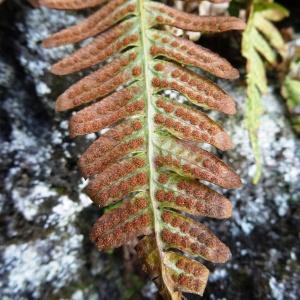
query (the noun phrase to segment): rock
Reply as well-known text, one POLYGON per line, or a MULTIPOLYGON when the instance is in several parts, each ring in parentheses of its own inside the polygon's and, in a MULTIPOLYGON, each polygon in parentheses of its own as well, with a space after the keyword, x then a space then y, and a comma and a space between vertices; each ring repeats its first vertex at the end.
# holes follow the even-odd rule
POLYGON ((89 241, 88 235, 91 225, 101 213, 91 202, 82 190, 85 185, 79 174, 76 163, 78 155, 88 145, 84 139, 77 144, 68 138, 66 117, 54 113, 54 98, 71 82, 50 75, 48 71, 50 64, 54 61, 73 50, 72 46, 51 50, 45 50, 40 47, 40 41, 58 28, 75 22, 76 18, 63 12, 51 12, 45 9, 34 9, 22 1, 7 1, 0 8, 1 31, 0 38, 0 95, 1 99, 0 108, 1 171, 0 196, 1 240, 0 299, 113 299, 120 299, 122 283, 121 268, 117 258, 119 254, 99 253, 89 241))
MULTIPOLYGON (((135 299, 153 299, 157 289, 152 284, 126 275, 126 263, 121 263, 123 254, 121 249, 110 253, 99 253, 88 240, 89 230, 101 211, 93 205, 83 191, 85 184, 79 173, 76 163, 78 156, 94 136, 73 141, 68 138, 67 129, 68 114, 55 114, 53 100, 79 76, 68 76, 64 78, 53 76, 48 71, 51 63, 74 50, 74 45, 53 49, 43 49, 40 45, 41 40, 56 30, 74 23, 82 15, 45 9, 33 9, 23 1, 11 0, 0 5, 0 44, 5 46, 0 50, 0 139, 1 143, 0 154, 0 208, 1 232, 0 299, 111 299, 132 299, 135 292, 135 299)), ((261 121, 260 137, 264 161, 263 179, 256 187, 250 183, 254 168, 253 157, 243 119, 245 108, 245 92, 240 82, 221 84, 238 100, 238 115, 230 118, 212 114, 223 122, 237 147, 223 156, 239 171, 245 184, 240 190, 227 192, 234 206, 233 218, 225 222, 212 220, 208 222, 217 235, 229 245, 233 253, 233 258, 229 263, 215 268, 210 266, 213 272, 204 299, 298 299, 297 289, 300 283, 298 232, 300 216, 299 200, 300 196, 300 142, 294 134, 286 117, 282 102, 273 87, 264 98, 265 113, 261 121)), ((189 295, 187 299, 199 299, 189 295)))

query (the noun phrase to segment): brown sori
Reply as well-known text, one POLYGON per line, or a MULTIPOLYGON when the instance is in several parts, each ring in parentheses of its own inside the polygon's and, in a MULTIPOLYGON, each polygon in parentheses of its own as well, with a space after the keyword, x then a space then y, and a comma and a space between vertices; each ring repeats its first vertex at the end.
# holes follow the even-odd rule
MULTIPOLYGON (((205 181, 227 189, 237 188, 242 184, 239 176, 227 165, 214 155, 201 148, 201 143, 208 143, 222 151, 231 149, 233 145, 227 133, 200 108, 211 109, 230 115, 237 111, 232 97, 210 80, 194 72, 190 67, 197 67, 218 77, 231 80, 238 78, 238 72, 228 61, 216 54, 183 38, 177 37, 165 30, 165 25, 176 27, 184 30, 206 32, 222 32, 230 30, 243 30, 244 22, 234 17, 224 17, 196 16, 179 11, 158 2, 143 0, 40 0, 41 5, 56 9, 75 10, 95 7, 95 12, 82 22, 52 35, 43 42, 44 47, 54 47, 77 42, 93 37, 91 42, 55 64, 51 69, 54 74, 65 75, 98 65, 98 69, 74 84, 57 99, 56 106, 58 112, 82 107, 71 119, 69 126, 71 138, 107 129, 83 154, 79 163, 83 176, 89 179, 87 192, 95 203, 102 207, 111 206, 96 222, 91 232, 91 239, 100 250, 113 249, 136 239, 136 249, 145 270, 156 281, 162 295, 167 299, 181 299, 184 292, 203 295, 209 273, 205 260, 215 263, 224 263, 231 257, 230 250, 204 225, 196 221, 192 216, 197 216, 223 219, 231 216, 232 207, 230 201, 206 185, 205 181), (173 90, 184 96, 182 101, 169 98, 163 93, 167 89, 173 90)), ((214 0, 215 4, 226 0, 214 0)))

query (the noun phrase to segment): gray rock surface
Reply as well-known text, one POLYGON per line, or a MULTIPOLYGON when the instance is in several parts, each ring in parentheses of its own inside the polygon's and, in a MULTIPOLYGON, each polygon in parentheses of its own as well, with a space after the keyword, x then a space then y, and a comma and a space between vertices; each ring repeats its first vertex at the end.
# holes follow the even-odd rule
MULTIPOLYGON (((0 214, 1 229, 0 242, 0 299, 102 299, 154 299, 156 288, 143 277, 138 277, 139 273, 136 262, 130 263, 131 248, 118 249, 112 253, 98 253, 88 239, 89 229, 102 211, 95 207, 83 192, 85 181, 80 177, 76 164, 77 158, 94 137, 93 135, 72 142, 67 135, 67 124, 68 114, 55 114, 54 109, 54 100, 77 76, 63 78, 52 76, 48 71, 50 64, 73 50, 73 45, 49 50, 40 48, 40 41, 52 32, 75 22, 80 15, 43 9, 33 9, 23 1, 9 0, 0 5, 0 214)), ((299 229, 300 223, 300 142, 291 129, 282 101, 273 89, 263 98, 265 113, 261 121, 260 137, 264 161, 263 179, 256 187, 250 183, 254 168, 253 158, 243 120, 245 105, 245 94, 240 82, 231 84, 220 82, 237 99, 239 112, 237 116, 223 120, 237 147, 223 157, 237 169, 243 178, 244 186, 237 191, 226 192, 234 204, 233 218, 225 222, 209 221, 210 225, 220 238, 229 245, 233 253, 233 259, 226 266, 211 267, 213 272, 204 299, 262 299, 293 300, 299 299, 300 269, 299 229)), ((187 299, 200 299, 190 295, 187 299)))

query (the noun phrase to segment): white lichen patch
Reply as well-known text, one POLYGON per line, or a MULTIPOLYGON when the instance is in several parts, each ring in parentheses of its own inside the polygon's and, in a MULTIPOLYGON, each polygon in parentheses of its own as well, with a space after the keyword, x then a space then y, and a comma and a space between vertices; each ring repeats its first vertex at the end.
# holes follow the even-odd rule
POLYGON ((280 300, 284 300, 284 290, 285 288, 283 283, 277 281, 276 278, 272 277, 271 277, 269 281, 269 286, 271 290, 271 292, 273 299, 280 300))
POLYGON ((91 204, 91 200, 89 202, 86 195, 86 198, 81 195, 80 196, 80 202, 76 203, 76 202, 71 200, 68 196, 62 196, 57 199, 57 205, 53 207, 51 213, 47 219, 45 226, 45 228, 52 226, 54 226, 57 228, 62 228, 68 226, 68 224, 72 224, 76 219, 78 215, 82 210, 85 206, 86 207, 91 204))
POLYGON ((214 271, 214 272, 210 274, 209 281, 213 282, 220 281, 221 281, 228 276, 228 273, 226 269, 219 268, 215 270, 214 271))
POLYGON ((90 293, 89 289, 87 290, 78 290, 74 292, 71 296, 70 300, 87 300, 86 295, 89 294, 89 300, 98 300, 99 298, 97 294, 90 293))
POLYGON ((82 264, 78 250, 81 246, 83 236, 76 234, 72 234, 67 240, 65 237, 69 232, 65 232, 60 234, 54 233, 43 239, 39 239, 28 243, 18 244, 13 244, 7 247, 3 254, 3 259, 4 263, 2 267, 5 268, 7 273, 6 282, 2 282, 2 288, 1 295, 7 299, 14 299, 8 297, 15 295, 15 299, 20 299, 19 296, 30 292, 35 299, 40 299, 42 284, 48 282, 51 286, 54 292, 65 286, 72 280, 78 276, 82 264), (62 242, 58 243, 59 239, 62 242))
POLYGON ((50 186, 45 183, 41 182, 32 182, 32 187, 28 189, 26 188, 20 188, 12 190, 12 198, 14 202, 16 210, 24 216, 27 221, 32 221, 36 217, 39 212, 39 208, 44 202, 44 201, 50 197, 56 196, 56 192, 50 188, 50 186))
POLYGON ((51 90, 46 83, 42 82, 39 82, 36 86, 36 91, 39 96, 43 96, 48 94, 51 93, 51 90))

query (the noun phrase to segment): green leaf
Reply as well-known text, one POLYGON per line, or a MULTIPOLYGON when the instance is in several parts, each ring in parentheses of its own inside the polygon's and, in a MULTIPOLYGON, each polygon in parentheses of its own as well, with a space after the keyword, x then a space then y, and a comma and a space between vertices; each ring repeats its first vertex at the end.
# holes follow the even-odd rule
POLYGON ((261 177, 262 167, 262 160, 259 142, 258 134, 260 117, 263 112, 261 100, 262 94, 267 93, 267 82, 265 61, 275 66, 277 60, 277 53, 284 55, 286 50, 283 39, 280 33, 272 23, 271 21, 279 21, 288 15, 288 11, 283 7, 275 3, 258 0, 254 0, 250 8, 250 13, 247 24, 246 29, 243 34, 242 45, 242 54, 247 60, 246 70, 247 74, 247 99, 246 126, 248 130, 251 143, 256 164, 256 171, 252 182, 257 183, 261 177))
POLYGON ((276 54, 275 52, 270 46, 264 37, 255 29, 253 29, 251 35, 252 39, 253 37, 252 43, 255 48, 260 54, 262 56, 271 64, 274 64, 276 61, 276 54))
POLYGON ((286 51, 286 47, 282 36, 278 29, 268 20, 263 17, 262 15, 258 14, 256 14, 254 20, 255 27, 264 35, 272 47, 274 47, 281 56, 284 56, 286 51))
POLYGON ((283 6, 277 3, 268 2, 260 0, 255 0, 254 3, 254 12, 259 12, 265 18, 271 21, 275 22, 280 21, 285 18, 289 16, 289 11, 283 6))
POLYGON ((286 76, 282 88, 282 94, 285 99, 286 99, 289 112, 291 115, 291 120, 294 128, 297 133, 300 133, 300 80, 293 79, 289 76, 286 76))
POLYGON ((295 80, 287 76, 285 79, 283 87, 284 87, 284 89, 283 93, 286 98, 288 102, 288 106, 290 111, 295 111, 300 109, 300 82, 299 80, 295 80))

